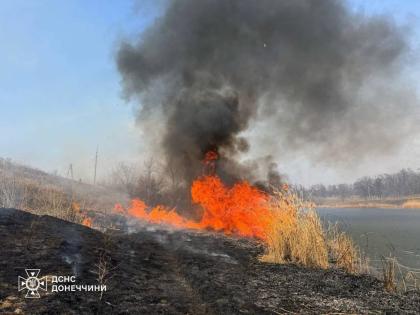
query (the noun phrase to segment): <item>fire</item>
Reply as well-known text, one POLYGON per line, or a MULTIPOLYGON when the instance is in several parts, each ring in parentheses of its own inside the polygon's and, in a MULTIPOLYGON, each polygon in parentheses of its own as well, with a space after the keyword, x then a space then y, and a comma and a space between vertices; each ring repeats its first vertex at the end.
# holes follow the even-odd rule
POLYGON ((77 216, 81 217, 82 221, 81 224, 87 227, 92 227, 93 223, 92 219, 88 217, 86 213, 82 212, 81 207, 78 202, 72 202, 71 206, 73 210, 77 216))
POLYGON ((204 167, 204 173, 210 175, 215 173, 216 167, 216 162, 219 157, 218 153, 215 151, 211 150, 206 153, 203 161, 204 167))
POLYGON ((82 222, 82 225, 86 226, 91 228, 93 223, 91 218, 87 217, 85 217, 82 222))
POLYGON ((130 207, 125 211, 121 205, 116 205, 115 210, 118 213, 123 214, 152 223, 159 224, 167 224, 172 225, 176 227, 183 228, 199 228, 197 223, 186 219, 179 215, 174 209, 170 209, 166 207, 160 205, 153 208, 149 211, 147 211, 148 207, 143 201, 138 199, 133 199, 130 207))
MULTIPOLYGON (((217 151, 208 151, 203 160, 205 174, 192 182, 191 193, 192 202, 201 208, 202 215, 199 221, 190 220, 178 214, 175 209, 160 205, 153 207, 148 206, 143 200, 133 199, 129 207, 125 209, 120 203, 114 206, 114 213, 156 224, 165 224, 180 228, 211 230, 248 237, 255 237, 267 242, 275 224, 279 222, 294 221, 295 216, 294 207, 287 203, 275 204, 271 201, 271 196, 253 186, 246 181, 239 181, 231 187, 226 186, 215 173, 216 162, 219 157, 217 151)), ((82 214, 77 206, 83 219, 82 224, 92 228, 92 219, 82 214)), ((288 187, 284 186, 282 190, 288 192, 288 187)))
MULTIPOLYGON (((217 151, 208 151, 203 160, 205 174, 194 181, 191 187, 191 194, 192 202, 201 208, 202 214, 200 221, 195 221, 187 219, 178 214, 174 208, 169 208, 161 205, 151 208, 143 201, 139 199, 132 200, 131 205, 126 209, 117 203, 113 211, 118 214, 139 219, 150 223, 171 225, 178 228, 199 229, 219 231, 224 233, 256 238, 269 242, 270 234, 279 222, 284 225, 292 225, 296 218, 295 207, 289 203, 287 198, 280 198, 281 202, 273 203, 270 195, 256 188, 246 181, 239 181, 231 187, 226 186, 215 173, 215 164, 219 157, 217 151)), ((284 185, 283 191, 288 193, 288 187, 284 185)))
POLYGON ((218 153, 216 151, 210 150, 212 151, 208 151, 205 155, 204 161, 202 161, 206 164, 209 164, 217 160, 218 158, 218 153))
POLYGON ((201 177, 194 181, 191 188, 192 201, 203 209, 203 214, 200 221, 196 222, 185 218, 179 215, 175 210, 160 205, 150 209, 142 200, 134 199, 129 207, 125 209, 120 205, 116 205, 114 212, 121 214, 143 220, 151 223, 171 225, 178 228, 201 229, 209 229, 217 231, 221 231, 227 234, 233 234, 250 237, 255 237, 264 240, 268 239, 266 234, 270 228, 274 214, 270 209, 269 202, 269 196, 251 185, 247 181, 238 182, 232 187, 225 186, 219 177, 215 175, 211 175, 201 177))
POLYGON ((218 231, 222 231, 228 234, 237 234, 243 236, 251 236, 266 239, 265 233, 268 229, 271 221, 272 214, 269 209, 268 204, 268 195, 255 188, 245 181, 237 183, 231 188, 225 186, 219 177, 215 176, 205 176, 193 182, 191 193, 193 202, 200 205, 204 210, 200 225, 203 228, 209 228, 218 231))

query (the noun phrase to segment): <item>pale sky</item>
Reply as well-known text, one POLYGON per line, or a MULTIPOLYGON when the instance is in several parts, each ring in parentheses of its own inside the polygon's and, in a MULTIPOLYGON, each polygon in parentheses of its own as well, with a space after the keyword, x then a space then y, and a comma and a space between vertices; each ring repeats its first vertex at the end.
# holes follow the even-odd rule
MULTIPOLYGON (((104 178, 118 161, 140 161, 145 154, 140 131, 135 127, 134 106, 121 98, 120 76, 116 68, 114 56, 120 40, 134 37, 154 21, 163 11, 164 1, 142 0, 134 1, 126 0, 122 1, 76 0, 63 1, 55 0, 2 0, 0 5, 0 156, 50 172, 55 171, 64 176, 71 162, 76 176, 90 181, 93 171, 93 160, 96 148, 99 147, 99 177, 104 178)), ((396 171, 404 167, 420 168, 420 135, 414 135, 403 152, 397 155, 375 158, 355 169, 338 168, 326 165, 312 165, 305 158, 298 156, 288 160, 278 159, 281 172, 288 174, 291 181, 302 184, 348 182, 362 176, 396 171)), ((411 43, 415 54, 419 45, 419 31, 420 1, 374 0, 353 0, 348 3, 353 9, 370 14, 391 14, 399 24, 409 25, 412 30, 411 43)), ((408 75, 417 81, 420 76, 419 66, 414 64, 408 75)))

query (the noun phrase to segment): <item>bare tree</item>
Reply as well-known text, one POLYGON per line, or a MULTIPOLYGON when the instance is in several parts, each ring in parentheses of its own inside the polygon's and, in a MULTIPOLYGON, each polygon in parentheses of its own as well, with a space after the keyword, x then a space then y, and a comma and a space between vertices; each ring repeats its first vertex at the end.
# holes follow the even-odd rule
POLYGON ((160 171, 159 165, 152 159, 148 159, 144 164, 144 168, 139 177, 138 180, 135 191, 136 196, 140 197, 143 200, 150 205, 155 205, 161 202, 164 194, 165 182, 163 174, 160 171))
POLYGON ((127 192, 131 196, 134 194, 139 177, 139 173, 137 169, 134 164, 119 163, 114 169, 111 174, 111 185, 121 190, 122 191, 127 192))
POLYGON ((409 169, 404 169, 394 174, 384 174, 372 177, 368 177, 366 176, 357 180, 352 184, 329 185, 328 188, 321 184, 312 186, 308 189, 306 189, 305 194, 320 198, 339 197, 343 199, 355 196, 367 199, 380 199, 388 197, 406 197, 420 194, 420 172, 409 169))

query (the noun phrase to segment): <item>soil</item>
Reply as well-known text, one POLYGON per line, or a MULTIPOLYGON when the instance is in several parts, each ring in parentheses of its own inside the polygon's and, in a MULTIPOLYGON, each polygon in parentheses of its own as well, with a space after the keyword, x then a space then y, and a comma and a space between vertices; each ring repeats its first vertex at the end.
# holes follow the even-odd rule
POLYGON ((420 314, 420 292, 414 291, 398 294, 385 293, 381 281, 367 275, 351 275, 336 269, 310 269, 294 265, 278 265, 259 262, 258 258, 265 249, 256 240, 230 237, 210 232, 201 232, 169 229, 161 226, 143 225, 138 222, 128 222, 128 233, 115 229, 106 233, 48 216, 38 216, 14 209, 0 209, 0 313, 9 314, 284 314, 378 313, 399 314, 420 314), (76 285, 98 285, 99 260, 108 262, 103 283, 108 287, 102 296, 100 292, 51 292, 51 282, 47 291, 40 291, 41 298, 25 299, 25 290, 18 292, 17 282, 18 276, 26 276, 25 268, 40 268, 40 276, 76 276, 76 285))

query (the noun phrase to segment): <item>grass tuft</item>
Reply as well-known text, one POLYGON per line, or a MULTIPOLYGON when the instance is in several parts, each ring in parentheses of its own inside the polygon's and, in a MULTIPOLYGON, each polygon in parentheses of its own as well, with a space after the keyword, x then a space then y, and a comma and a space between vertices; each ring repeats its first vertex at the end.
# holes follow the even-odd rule
POLYGON ((350 273, 358 273, 363 265, 358 251, 350 237, 343 232, 340 232, 337 226, 326 230, 323 226, 313 203, 303 201, 286 187, 279 191, 274 192, 270 202, 270 206, 274 216, 273 222, 270 230, 267 234, 267 244, 266 253, 261 257, 261 261, 275 263, 294 263, 308 267, 319 268, 326 268, 334 266, 345 270, 350 273))
POLYGON ((357 273, 361 269, 360 267, 361 265, 359 261, 360 260, 358 251, 351 238, 345 233, 339 230, 338 226, 339 225, 335 224, 328 229, 327 236, 327 244, 329 251, 330 259, 336 266, 345 270, 350 273, 357 273))
POLYGON ((385 290, 391 293, 393 293, 397 291, 397 284, 395 274, 396 276, 396 261, 395 259, 391 257, 387 258, 383 257, 382 260, 382 278, 385 290))

